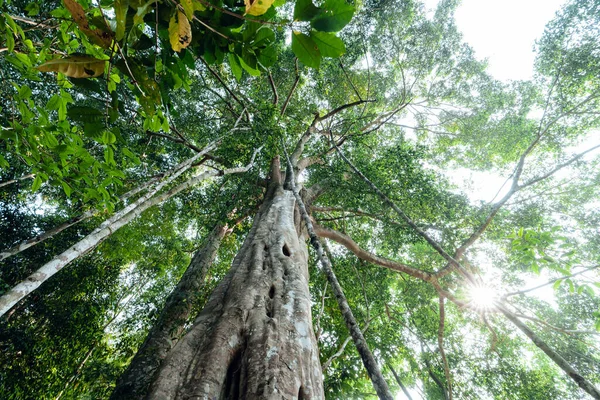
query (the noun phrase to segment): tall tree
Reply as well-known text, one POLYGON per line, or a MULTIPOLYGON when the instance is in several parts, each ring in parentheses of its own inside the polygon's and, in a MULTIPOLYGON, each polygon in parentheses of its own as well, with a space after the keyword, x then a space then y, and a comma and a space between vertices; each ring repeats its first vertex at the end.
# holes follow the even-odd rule
POLYGON ((394 392, 429 398, 580 398, 585 394, 600 399, 596 336, 600 327, 597 242, 595 235, 598 162, 591 134, 598 128, 599 87, 597 83, 597 0, 570 2, 549 25, 538 46, 537 77, 531 82, 500 83, 490 77, 459 34, 452 17, 457 2, 443 0, 430 16, 419 2, 391 1, 350 4, 342 0, 279 2, 188 1, 100 2, 65 0, 63 4, 2 2, 0 72, 9 85, 0 86, 2 137, 2 283, 2 397, 18 398, 29 391, 39 397, 97 396, 119 398, 176 398, 202 396, 226 398, 393 398, 394 392), (507 180, 494 199, 487 204, 459 191, 456 176, 466 169, 507 180), (63 325, 86 334, 63 336, 55 331, 63 325), (225 225, 237 228, 225 238, 225 225))

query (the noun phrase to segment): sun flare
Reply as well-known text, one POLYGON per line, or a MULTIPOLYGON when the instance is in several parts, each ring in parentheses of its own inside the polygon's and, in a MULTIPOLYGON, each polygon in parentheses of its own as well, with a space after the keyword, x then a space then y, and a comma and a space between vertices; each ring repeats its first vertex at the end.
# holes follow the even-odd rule
POLYGON ((470 303, 473 307, 479 310, 484 311, 494 308, 497 298, 497 294, 496 290, 488 286, 482 285, 478 285, 470 288, 468 295, 470 303))

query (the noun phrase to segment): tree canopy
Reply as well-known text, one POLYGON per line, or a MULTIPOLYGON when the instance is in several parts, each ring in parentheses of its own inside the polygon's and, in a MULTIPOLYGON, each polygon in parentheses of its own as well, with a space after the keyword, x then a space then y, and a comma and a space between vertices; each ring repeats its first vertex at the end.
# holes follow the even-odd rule
POLYGON ((297 198, 306 237, 315 247, 308 260, 313 322, 327 399, 378 398, 355 335, 361 334, 392 393, 399 398, 453 399, 600 399, 600 242, 598 233, 600 90, 600 1, 570 0, 547 26, 536 46, 535 76, 531 81, 502 82, 494 79, 461 36, 453 17, 458 1, 441 0, 432 15, 418 1, 276 0, 83 0, 43 1, 0 0, 0 341, 0 398, 109 398, 149 333, 163 330, 174 343, 185 334, 227 272, 265 198, 277 156, 297 198), (505 180, 493 199, 468 185, 468 175, 478 182, 505 180), (336 276, 360 332, 351 332, 333 280, 336 276))

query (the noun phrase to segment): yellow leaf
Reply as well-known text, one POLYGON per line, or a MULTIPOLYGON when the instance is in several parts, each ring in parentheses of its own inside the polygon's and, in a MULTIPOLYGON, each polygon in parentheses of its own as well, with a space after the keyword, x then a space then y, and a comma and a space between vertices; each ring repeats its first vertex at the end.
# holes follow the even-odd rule
POLYGON ((93 57, 85 56, 73 56, 60 59, 54 59, 42 64, 35 68, 42 72, 59 72, 69 77, 76 78, 90 78, 99 76, 103 74, 106 62, 106 60, 101 60, 93 57))
POLYGON ((184 13, 178 10, 177 16, 173 15, 170 21, 169 26, 169 36, 171 45, 174 51, 178 52, 187 47, 190 43, 192 38, 192 34, 191 27, 187 18, 184 13))
POLYGON ((246 8, 245 14, 253 15, 254 16, 258 16, 264 14, 270 8, 274 1, 275 0, 244 0, 246 8))
POLYGON ((81 31, 87 36, 96 44, 104 48, 109 48, 112 43, 112 33, 107 26, 103 27, 107 30, 95 29, 90 28, 89 23, 82 6, 74 0, 63 0, 66 7, 81 31))

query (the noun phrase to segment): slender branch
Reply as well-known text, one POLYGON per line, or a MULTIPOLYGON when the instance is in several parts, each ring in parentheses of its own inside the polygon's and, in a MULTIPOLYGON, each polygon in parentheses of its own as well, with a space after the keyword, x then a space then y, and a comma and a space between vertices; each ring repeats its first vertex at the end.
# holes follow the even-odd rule
POLYGON ((446 261, 455 266, 463 275, 467 279, 473 283, 475 282, 471 274, 462 267, 459 262, 451 256, 434 240, 415 224, 410 217, 406 214, 388 197, 358 169, 351 162, 343 153, 339 147, 331 140, 339 155, 364 182, 375 192, 376 192, 383 202, 394 210, 408 225, 431 245, 446 261))
POLYGON ((387 365, 390 370, 392 373, 396 381, 407 398, 408 400, 412 400, 412 397, 396 372, 392 365, 388 361, 387 365))
MULTIPOLYGON (((335 353, 326 360, 322 365, 322 371, 326 371, 333 361, 334 360, 339 357, 344 353, 345 349, 348 344, 352 339, 352 336, 349 335, 335 353)), ((368 330, 371 320, 369 319, 361 330, 363 334, 368 330)))
POLYGON ((431 282, 433 276, 429 273, 407 265, 383 258, 362 249, 356 242, 346 235, 340 232, 327 228, 325 228, 315 224, 314 227, 315 234, 320 237, 330 239, 342 245, 362 260, 399 272, 401 272, 426 282, 431 282))
POLYGON ((217 72, 212 69, 203 57, 199 57, 199 58, 212 75, 215 77, 224 88, 232 97, 243 108, 243 112, 245 113, 247 120, 250 120, 250 117, 245 105, 244 104, 233 92, 223 80, 217 72))
POLYGON ((514 315, 520 318, 529 320, 533 322, 547 327, 553 330, 564 334, 571 335, 579 334, 596 335, 600 335, 600 332, 591 330, 573 330, 561 328, 535 317, 528 316, 524 314, 518 313, 514 313, 514 315))
POLYGON ((338 107, 324 115, 324 116, 316 118, 316 122, 321 122, 341 112, 346 109, 360 105, 365 103, 369 103, 376 102, 376 100, 362 100, 361 98, 361 100, 346 104, 343 105, 338 107))
POLYGON ((283 116, 285 114, 287 107, 296 88, 299 82, 300 77, 299 73, 298 64, 298 60, 296 57, 295 62, 295 66, 296 76, 293 84, 284 103, 279 116, 283 116))
POLYGON ((595 269, 600 268, 600 265, 595 265, 597 266, 590 267, 576 273, 573 273, 569 275, 563 276, 547 281, 547 282, 531 288, 521 290, 507 293, 501 297, 504 299, 513 296, 517 295, 521 295, 538 289, 552 284, 560 280, 562 280, 577 276, 595 269))
POLYGON ((6 181, 2 182, 0 182, 0 187, 2 187, 18 182, 22 180, 29 179, 35 177, 35 174, 28 174, 21 177, 6 181))
POLYGON ((276 106, 278 104, 279 98, 276 86, 271 73, 269 70, 268 77, 270 86, 273 92, 274 97, 273 100, 273 105, 275 105, 276 106))

